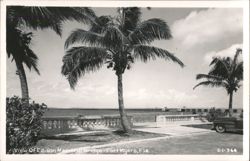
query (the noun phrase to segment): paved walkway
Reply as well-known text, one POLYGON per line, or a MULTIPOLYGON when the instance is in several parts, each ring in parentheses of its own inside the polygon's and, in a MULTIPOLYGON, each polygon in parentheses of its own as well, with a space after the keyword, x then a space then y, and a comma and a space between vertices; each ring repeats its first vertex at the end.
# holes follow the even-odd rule
MULTIPOLYGON (((171 124, 171 123, 163 125, 164 126, 157 126, 157 124, 155 123, 147 124, 147 126, 142 126, 142 123, 139 128, 135 128, 135 130, 146 132, 156 133, 161 134, 168 134, 172 136, 182 136, 186 134, 191 134, 207 132, 211 132, 211 130, 209 129, 205 129, 197 128, 182 126, 183 125, 189 125, 190 123, 191 122, 180 122, 177 124, 171 124)), ((198 121, 197 122, 193 122, 190 124, 194 125, 195 124, 208 124, 206 123, 202 123, 198 121)))
MULTIPOLYGON (((127 141, 123 141, 116 143, 110 143, 101 145, 97 145, 93 146, 85 147, 78 148, 67 150, 62 151, 61 154, 80 153, 85 153, 92 149, 96 149, 101 148, 110 147, 119 145, 130 144, 141 142, 147 142, 165 139, 168 139, 178 137, 184 137, 198 135, 214 132, 212 130, 206 129, 197 128, 181 126, 182 125, 186 123, 176 124, 171 124, 159 127, 154 123, 148 124, 150 123, 146 123, 147 126, 142 126, 142 124, 136 128, 134 128, 135 130, 140 131, 154 133, 162 134, 166 134, 169 136, 158 137, 154 138, 150 138, 137 140, 127 141)), ((197 124, 201 124, 202 123, 198 123, 197 124)), ((196 123, 194 123, 192 124, 196 124, 196 123)))

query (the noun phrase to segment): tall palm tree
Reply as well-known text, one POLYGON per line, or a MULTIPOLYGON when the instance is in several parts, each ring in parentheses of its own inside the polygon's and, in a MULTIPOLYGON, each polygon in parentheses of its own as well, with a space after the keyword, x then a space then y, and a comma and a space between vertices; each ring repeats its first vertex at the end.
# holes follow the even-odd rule
POLYGON ((37 63, 38 59, 34 52, 29 48, 32 37, 32 33, 25 33, 24 30, 28 28, 37 30, 38 29, 44 29, 49 28, 55 31, 59 35, 61 35, 62 29, 62 23, 67 20, 75 20, 86 23, 91 23, 93 18, 96 14, 89 8, 80 8, 58 7, 36 7, 14 6, 8 6, 7 9, 7 44, 7 53, 8 57, 12 57, 16 64, 18 74, 20 79, 22 94, 22 98, 26 100, 27 104, 29 99, 28 86, 25 71, 23 65, 24 64, 30 69, 34 69, 39 75, 39 71, 37 67, 37 63))
POLYGON ((121 124, 124 132, 129 132, 131 128, 124 109, 123 90, 122 76, 126 69, 130 69, 131 64, 136 60, 140 60, 146 62, 152 59, 154 60, 158 57, 167 60, 171 60, 183 67, 183 63, 169 51, 149 45, 155 40, 168 39, 172 37, 168 25, 162 19, 155 18, 140 22, 141 14, 140 8, 134 7, 131 8, 118 8, 118 16, 114 17, 108 16, 101 16, 96 19, 96 21, 89 30, 78 29, 72 32, 65 42, 65 47, 67 50, 66 54, 63 58, 62 74, 66 76, 72 89, 74 88, 79 78, 88 72, 95 71, 101 68, 105 64, 107 64, 107 68, 112 68, 117 76, 118 80, 118 98, 119 110, 121 118, 121 124), (83 45, 76 46, 77 43, 82 43, 83 45))
POLYGON ((239 61, 238 58, 241 53, 242 53, 242 49, 237 49, 233 59, 229 57, 222 57, 224 58, 217 57, 213 58, 212 62, 210 64, 212 67, 208 74, 198 74, 196 77, 197 80, 201 79, 205 79, 205 81, 203 81, 197 84, 194 88, 194 89, 199 86, 201 85, 215 87, 221 87, 225 88, 229 96, 229 113, 230 117, 232 115, 232 111, 233 93, 237 91, 240 87, 240 83, 243 79, 243 61, 239 61))
POLYGON ((7 39, 7 54, 9 58, 12 54, 12 60, 14 60, 16 64, 17 69, 17 73, 19 76, 21 85, 22 97, 25 98, 29 98, 29 96, 27 82, 25 71, 23 65, 24 63, 30 70, 33 68, 40 75, 37 65, 38 58, 34 53, 29 47, 32 36, 32 33, 26 33, 18 29, 9 28, 6 30, 14 30, 12 31, 6 31, 9 33, 7 39))

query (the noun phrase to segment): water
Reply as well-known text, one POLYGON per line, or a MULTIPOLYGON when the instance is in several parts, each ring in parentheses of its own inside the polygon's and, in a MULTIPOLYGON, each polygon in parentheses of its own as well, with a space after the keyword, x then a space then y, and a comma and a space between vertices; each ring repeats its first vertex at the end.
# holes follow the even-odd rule
MULTIPOLYGON (((83 115, 81 116, 98 115, 119 115, 119 113, 118 109, 66 109, 48 108, 45 113, 44 116, 76 116, 83 115)), ((162 109, 126 109, 127 114, 131 114, 135 115, 140 114, 160 114, 165 113, 160 110, 162 109)))

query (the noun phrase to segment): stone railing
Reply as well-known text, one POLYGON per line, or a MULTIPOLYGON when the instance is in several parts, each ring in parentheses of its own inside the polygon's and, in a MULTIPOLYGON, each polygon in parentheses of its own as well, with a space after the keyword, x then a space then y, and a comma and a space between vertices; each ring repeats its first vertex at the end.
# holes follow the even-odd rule
MULTIPOLYGON (((83 117, 82 116, 78 117, 43 117, 43 123, 42 127, 41 134, 46 136, 51 135, 63 133, 74 132, 81 131, 94 130, 113 129, 117 129, 121 127, 120 118, 120 116, 87 116, 83 117)), ((132 126, 132 117, 128 115, 128 119, 132 126)))
POLYGON ((200 115, 158 115, 157 114, 156 119, 157 126, 167 125, 168 124, 181 122, 186 121, 196 121, 194 120, 206 121, 205 117, 200 115))

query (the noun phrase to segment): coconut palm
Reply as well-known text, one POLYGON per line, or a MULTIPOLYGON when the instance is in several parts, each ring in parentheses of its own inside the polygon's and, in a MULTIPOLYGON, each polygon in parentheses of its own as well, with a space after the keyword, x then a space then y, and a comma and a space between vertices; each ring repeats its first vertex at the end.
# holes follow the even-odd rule
POLYGON ((237 49, 233 59, 229 57, 222 57, 224 58, 219 57, 215 57, 210 64, 212 67, 208 74, 198 74, 196 77, 197 80, 204 79, 206 80, 197 84, 194 88, 194 89, 199 86, 204 85, 204 86, 217 87, 222 87, 226 89, 227 93, 229 96, 229 113, 230 117, 232 115, 232 111, 233 93, 237 91, 240 87, 240 83, 243 79, 243 61, 239 61, 238 58, 241 53, 242 53, 242 49, 237 49))
MULTIPOLYGON (((22 96, 23 98, 27 98, 29 97, 28 90, 27 81, 23 64, 25 64, 31 71, 32 67, 38 74, 40 74, 38 69, 37 66, 37 62, 38 58, 37 57, 34 53, 29 47, 32 36, 32 33, 25 33, 18 29, 14 29, 13 31, 6 31, 9 33, 7 37, 7 54, 9 58, 12 55, 14 61, 15 61, 17 69, 17 74, 19 75, 21 86, 22 96)), ((14 28, 9 28, 6 30, 10 30, 14 28)))
POLYGON ((118 98, 119 110, 121 118, 121 124, 124 132, 130 132, 131 128, 124 109, 122 76, 126 69, 130 69, 132 63, 138 60, 146 62, 152 59, 161 58, 173 61, 183 67, 183 63, 169 51, 156 47, 150 45, 154 40, 169 39, 172 37, 168 25, 162 19, 155 18, 140 22, 141 14, 140 8, 134 7, 130 8, 118 8, 118 16, 113 17, 109 16, 102 16, 98 17, 89 30, 78 29, 72 32, 65 42, 66 54, 63 58, 62 74, 67 77, 69 84, 73 90, 79 78, 86 73, 100 69, 105 63, 108 68, 112 68, 117 76, 118 80, 118 98), (78 45, 76 44, 82 43, 82 45, 78 45))
POLYGON ((62 27, 62 23, 67 20, 76 20, 80 22, 88 23, 92 22, 93 17, 95 17, 94 13, 91 9, 87 8, 80 8, 58 7, 36 7, 14 6, 8 6, 7 9, 7 53, 8 57, 12 57, 16 64, 17 69, 17 73, 20 79, 22 94, 22 99, 29 100, 28 86, 25 71, 23 65, 24 64, 30 69, 34 69, 39 75, 39 71, 37 67, 37 63, 38 59, 34 52, 29 48, 32 37, 32 33, 23 31, 29 29, 42 29, 49 28, 53 30, 58 34, 61 35, 62 27))

